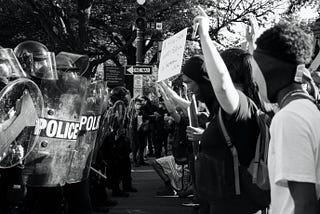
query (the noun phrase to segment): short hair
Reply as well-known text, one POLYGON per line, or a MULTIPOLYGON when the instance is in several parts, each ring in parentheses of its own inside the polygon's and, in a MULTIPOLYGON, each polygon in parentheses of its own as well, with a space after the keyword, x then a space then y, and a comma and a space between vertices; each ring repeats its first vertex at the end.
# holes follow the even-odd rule
POLYGON ((256 41, 257 46, 257 50, 263 52, 267 55, 277 58, 284 61, 298 65, 299 64, 306 64, 310 62, 313 52, 312 40, 312 36, 308 34, 300 28, 297 24, 288 22, 282 22, 265 31, 256 41))

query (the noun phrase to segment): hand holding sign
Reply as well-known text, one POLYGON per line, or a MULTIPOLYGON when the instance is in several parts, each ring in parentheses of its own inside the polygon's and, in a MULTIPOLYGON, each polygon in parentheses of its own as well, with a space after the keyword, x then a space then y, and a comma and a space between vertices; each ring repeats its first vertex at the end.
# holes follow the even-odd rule
POLYGON ((199 15, 195 17, 193 21, 194 25, 199 25, 199 30, 198 28, 199 35, 201 35, 205 34, 209 32, 209 25, 210 21, 208 16, 202 7, 198 6, 199 11, 199 15))

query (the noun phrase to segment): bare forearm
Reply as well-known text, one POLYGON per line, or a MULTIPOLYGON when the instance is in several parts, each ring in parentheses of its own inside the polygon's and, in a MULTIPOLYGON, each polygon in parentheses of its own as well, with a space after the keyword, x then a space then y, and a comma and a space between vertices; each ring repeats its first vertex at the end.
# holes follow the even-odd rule
POLYGON ((315 184, 310 183, 296 182, 289 181, 288 184, 290 192, 291 195, 294 201, 294 213, 297 214, 306 214, 304 213, 312 214, 316 214, 318 210, 317 209, 318 204, 316 195, 315 184))
POLYGON ((170 116, 172 116, 175 122, 178 123, 180 122, 181 118, 181 117, 178 113, 177 111, 171 111, 173 112, 169 112, 170 116))
POLYGON ((204 54, 206 67, 211 83, 217 98, 221 106, 227 113, 231 114, 235 111, 238 106, 239 98, 238 94, 234 86, 228 70, 224 62, 215 46, 210 38, 209 34, 205 33, 200 35, 201 37, 201 41, 202 49, 204 54))

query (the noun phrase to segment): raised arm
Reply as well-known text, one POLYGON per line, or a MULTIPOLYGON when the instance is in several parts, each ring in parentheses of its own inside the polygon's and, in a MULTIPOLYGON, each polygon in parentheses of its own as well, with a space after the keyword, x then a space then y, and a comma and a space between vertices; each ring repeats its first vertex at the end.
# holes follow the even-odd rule
POLYGON ((238 106, 239 102, 239 96, 237 91, 233 83, 228 70, 224 62, 214 44, 209 35, 209 19, 207 15, 203 9, 199 5, 200 15, 194 19, 194 24, 199 23, 199 27, 198 30, 200 37, 202 49, 204 56, 206 68, 213 88, 218 101, 221 107, 229 114, 234 113, 238 106))
POLYGON ((159 85, 163 90, 163 91, 166 95, 168 97, 173 101, 177 108, 178 106, 182 108, 184 112, 187 112, 187 109, 190 105, 190 101, 186 100, 177 94, 176 92, 163 82, 160 82, 159 85))
POLYGON ((246 38, 248 45, 248 52, 252 55, 255 48, 255 42, 258 30, 258 24, 256 19, 254 15, 252 14, 250 14, 249 18, 250 26, 247 26, 246 31, 246 38))
POLYGON ((164 101, 165 106, 171 117, 173 117, 174 121, 177 123, 179 123, 181 119, 181 117, 178 113, 174 104, 173 100, 169 97, 165 91, 164 87, 166 87, 167 86, 163 86, 160 82, 158 85, 158 86, 160 94, 161 94, 164 101))

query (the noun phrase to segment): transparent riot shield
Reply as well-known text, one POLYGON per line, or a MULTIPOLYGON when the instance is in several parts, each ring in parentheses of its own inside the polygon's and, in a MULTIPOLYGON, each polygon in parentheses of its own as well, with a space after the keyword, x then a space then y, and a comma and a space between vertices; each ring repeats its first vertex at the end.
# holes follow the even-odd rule
POLYGON ((94 81, 89 84, 87 90, 86 99, 82 107, 80 123, 80 131, 78 137, 76 146, 71 163, 70 169, 68 177, 68 183, 74 183, 82 181, 88 178, 91 164, 92 158, 94 151, 96 139, 99 128, 100 121, 104 98, 104 85, 102 81, 94 81))
POLYGON ((75 150, 80 127, 81 111, 81 107, 84 101, 87 84, 87 80, 74 73, 59 72, 58 75, 58 80, 42 80, 40 87, 44 100, 44 114, 42 118, 40 118, 36 131, 39 136, 35 144, 34 148, 26 159, 25 168, 24 172, 27 176, 27 184, 31 186, 61 186, 65 184, 67 179, 67 176, 71 162, 74 149, 75 150))
POLYGON ((89 57, 86 55, 81 55, 73 53, 67 52, 60 52, 56 57, 57 68, 58 70, 69 71, 77 72, 78 74, 83 75, 86 71, 88 69, 89 63, 89 57))
POLYGON ((36 126, 43 113, 43 108, 44 104, 42 95, 39 88, 32 80, 21 78, 11 82, 1 90, 0 95, 0 168, 9 168, 18 164, 22 164, 24 159, 31 153, 34 146, 34 142, 38 140, 39 136, 34 134, 35 132, 36 126))
POLYGON ((0 76, 3 77, 10 79, 11 78, 27 77, 27 75, 23 69, 22 68, 14 53, 12 49, 6 48, 0 48, 0 76))

